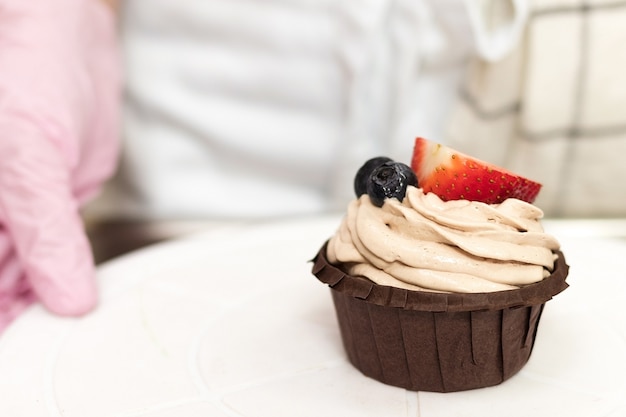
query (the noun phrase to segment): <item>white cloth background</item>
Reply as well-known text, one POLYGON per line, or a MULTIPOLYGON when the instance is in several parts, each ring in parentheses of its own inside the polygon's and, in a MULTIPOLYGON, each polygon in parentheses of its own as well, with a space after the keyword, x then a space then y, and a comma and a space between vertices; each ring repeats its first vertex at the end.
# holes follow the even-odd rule
POLYGON ((381 154, 409 163, 415 135, 443 141, 443 131, 469 56, 479 55, 492 62, 505 55, 517 39, 525 16, 524 2, 495 0, 367 0, 356 2, 348 0, 126 0, 122 21, 127 83, 123 152, 119 173, 93 208, 94 215, 156 220, 278 216, 344 209, 352 194, 353 175, 366 158, 381 154), (492 10, 492 3, 501 4, 497 31, 486 31, 485 11, 492 10))

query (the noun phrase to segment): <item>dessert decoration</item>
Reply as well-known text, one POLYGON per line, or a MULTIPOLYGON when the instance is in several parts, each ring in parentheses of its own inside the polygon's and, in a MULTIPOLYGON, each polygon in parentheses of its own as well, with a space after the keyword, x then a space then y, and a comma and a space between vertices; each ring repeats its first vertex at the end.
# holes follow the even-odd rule
POLYGON ((357 197, 367 193, 367 186, 369 182, 371 173, 378 167, 383 164, 387 162, 391 162, 393 160, 390 158, 381 156, 379 157, 371 158, 363 164, 357 172, 354 181, 354 190, 357 197))
POLYGON ((415 142, 411 165, 424 192, 432 192, 438 195, 443 201, 454 200, 463 200, 478 201, 490 204, 500 203, 509 198, 514 198, 531 203, 535 200, 541 188, 540 184, 496 166, 464 154, 449 147, 418 137, 415 142))
POLYGON ((369 160, 358 170, 354 183, 355 192, 358 198, 366 192, 374 205, 378 207, 382 207, 385 198, 395 198, 402 202, 408 186, 417 186, 417 179, 415 174, 410 167, 405 164, 397 162, 385 157, 377 157, 369 160))

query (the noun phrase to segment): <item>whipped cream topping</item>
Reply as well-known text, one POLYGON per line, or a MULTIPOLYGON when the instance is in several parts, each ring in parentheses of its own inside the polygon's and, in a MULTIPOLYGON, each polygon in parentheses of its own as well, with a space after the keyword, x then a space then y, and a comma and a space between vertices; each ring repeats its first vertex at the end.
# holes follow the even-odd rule
POLYGON ((515 289, 541 280, 548 276, 554 265, 555 256, 553 251, 560 248, 559 242, 544 231, 540 221, 544 213, 532 204, 511 198, 496 206, 467 200, 442 201, 435 193, 424 194, 420 188, 409 187, 403 202, 388 198, 381 208, 374 206, 366 194, 352 201, 336 234, 330 239, 327 250, 328 260, 334 264, 342 264, 345 271, 351 275, 367 277, 378 284, 414 290, 453 292, 488 292, 515 289))

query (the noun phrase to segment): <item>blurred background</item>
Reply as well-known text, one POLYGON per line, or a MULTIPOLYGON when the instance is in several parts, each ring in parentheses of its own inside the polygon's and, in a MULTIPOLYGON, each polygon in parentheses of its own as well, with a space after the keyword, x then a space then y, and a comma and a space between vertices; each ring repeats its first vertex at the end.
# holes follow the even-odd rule
POLYGON ((343 211, 353 195, 352 181, 358 167, 368 158, 382 154, 409 164, 416 135, 446 144, 519 173, 544 184, 536 204, 550 217, 617 217, 626 215, 626 166, 620 158, 626 150, 626 58, 622 52, 626 39, 626 2, 598 0, 254 0, 121 0, 118 12, 124 71, 122 151, 117 173, 85 213, 90 238, 99 262, 142 246, 223 222, 254 222, 343 211))

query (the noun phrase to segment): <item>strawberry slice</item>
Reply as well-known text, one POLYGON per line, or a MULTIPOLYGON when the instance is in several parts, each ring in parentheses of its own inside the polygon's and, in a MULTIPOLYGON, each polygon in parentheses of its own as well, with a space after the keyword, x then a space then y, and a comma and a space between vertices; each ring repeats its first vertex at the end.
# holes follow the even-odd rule
POLYGON ((516 198, 530 203, 534 201, 541 188, 541 184, 535 182, 496 166, 466 155, 451 148, 422 138, 416 138, 411 166, 418 179, 418 185, 426 192, 435 192, 443 201, 464 199, 483 202, 489 204, 500 203, 508 198, 516 198))

